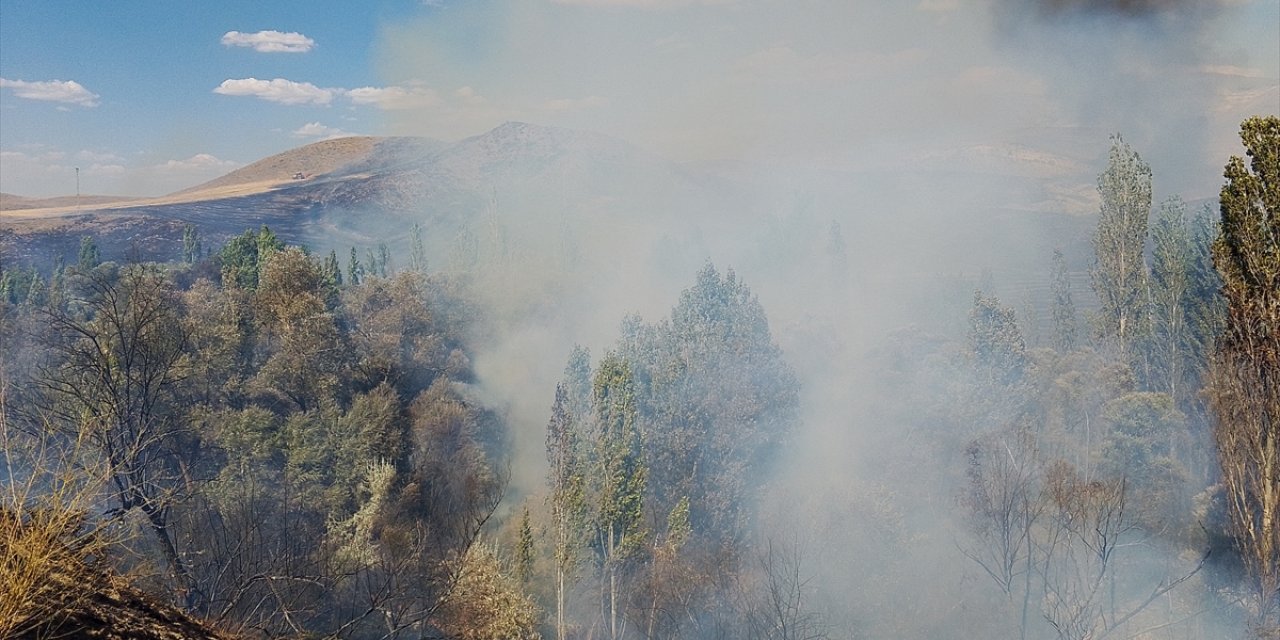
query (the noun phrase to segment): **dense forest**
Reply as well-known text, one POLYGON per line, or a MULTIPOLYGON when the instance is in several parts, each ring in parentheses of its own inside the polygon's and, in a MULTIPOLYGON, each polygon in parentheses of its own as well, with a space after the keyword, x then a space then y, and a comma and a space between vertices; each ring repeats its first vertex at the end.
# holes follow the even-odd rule
MULTIPOLYGON (((1280 118, 1248 119, 1240 132, 1248 156, 1229 159, 1218 208, 1193 209, 1174 196, 1153 206, 1150 166, 1117 135, 1101 176, 1089 290, 1075 289, 1064 254, 1045 255, 1050 297, 1034 330, 989 286, 969 287, 951 333, 907 325, 873 341, 858 388, 806 388, 777 339, 760 299, 734 270, 705 263, 670 300, 665 318, 622 317, 607 349, 564 352, 563 378, 545 397, 545 461, 537 487, 512 481, 517 442, 505 413, 477 386, 476 353, 499 330, 479 289, 493 274, 430 270, 416 227, 409 248, 310 252, 261 227, 210 248, 192 226, 173 262, 104 261, 93 237, 85 237, 74 264, 0 266, 0 400, 5 489, 0 514, 0 637, 74 635, 107 590, 126 590, 151 609, 182 612, 211 637, 451 638, 712 638, 802 640, 829 638, 1280 638, 1280 118), (821 477, 799 454, 813 396, 866 397, 865 419, 889 426, 862 439, 855 482, 821 477)), ((837 297, 857 286, 838 225, 826 239, 824 293, 837 297)), ((838 370, 837 331, 814 322, 786 344, 838 370)))

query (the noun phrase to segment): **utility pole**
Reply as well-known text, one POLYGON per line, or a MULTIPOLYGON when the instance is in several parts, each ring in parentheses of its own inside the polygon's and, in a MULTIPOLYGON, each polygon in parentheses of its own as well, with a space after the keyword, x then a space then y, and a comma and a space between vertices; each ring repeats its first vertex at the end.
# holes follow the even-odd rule
POLYGON ((76 210, 79 211, 80 207, 80 185, 79 176, 80 172, 79 167, 75 167, 76 194, 76 210))

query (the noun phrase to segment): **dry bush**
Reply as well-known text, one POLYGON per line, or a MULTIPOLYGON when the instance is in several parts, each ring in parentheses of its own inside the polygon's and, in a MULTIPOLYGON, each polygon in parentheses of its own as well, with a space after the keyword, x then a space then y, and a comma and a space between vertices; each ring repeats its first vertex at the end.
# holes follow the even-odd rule
POLYGON ((104 477, 86 455, 84 441, 61 442, 47 430, 34 434, 24 433, 9 423, 4 385, 0 379, 0 448, 3 452, 5 481, 0 503, 0 637, 39 636, 40 631, 90 594, 92 564, 101 559, 110 537, 86 520, 102 485, 104 477))

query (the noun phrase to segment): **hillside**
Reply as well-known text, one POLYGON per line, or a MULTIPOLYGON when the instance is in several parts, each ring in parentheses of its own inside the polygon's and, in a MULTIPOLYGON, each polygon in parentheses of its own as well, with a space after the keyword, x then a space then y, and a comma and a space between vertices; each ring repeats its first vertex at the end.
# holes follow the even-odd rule
POLYGON ((994 264, 989 248, 995 245, 1014 267, 1000 275, 1020 281, 1034 278, 1041 256, 1091 223, 1092 215, 1062 216, 1096 210, 1087 164, 1019 148, 964 150, 921 159, 900 168, 859 168, 821 172, 764 164, 708 167, 682 166, 624 141, 596 133, 510 121, 488 132, 452 143, 409 137, 340 139, 311 144, 264 159, 212 181, 160 198, 56 209, 27 207, 0 214, 0 251, 6 263, 49 267, 57 256, 74 262, 82 236, 94 235, 106 259, 139 258, 166 260, 181 254, 183 227, 194 224, 208 249, 215 249, 235 234, 266 224, 287 242, 303 244, 316 251, 364 251, 385 242, 395 254, 406 255, 415 223, 421 227, 428 258, 438 266, 481 257, 474 246, 483 239, 524 255, 555 256, 566 243, 586 241, 597 247, 618 239, 639 259, 654 251, 676 251, 695 267, 724 238, 741 237, 741 228, 781 228, 748 253, 742 266, 778 271, 771 262, 781 246, 809 236, 795 227, 817 228, 840 219, 850 250, 872 257, 888 252, 885 232, 908 225, 944 226, 947 230, 924 254, 952 258, 959 268, 974 274, 994 264), (929 196, 941 192, 949 194, 945 201, 929 196))
POLYGON ((278 183, 290 181, 299 173, 310 179, 367 158, 373 151, 380 138, 370 137, 346 137, 313 143, 273 155, 210 181, 176 192, 181 194, 215 190, 231 186, 252 183, 278 183))
POLYGON ((484 215, 520 216, 512 223, 533 224, 542 212, 604 221, 656 214, 673 218, 726 209, 719 195, 669 161, 616 139, 597 134, 511 122, 487 133, 450 144, 422 138, 347 138, 316 143, 266 158, 209 182, 161 198, 57 209, 27 207, 0 216, 0 252, 16 262, 51 261, 56 255, 72 260, 81 237, 93 234, 108 259, 118 259, 131 250, 147 258, 170 259, 179 251, 183 226, 194 224, 210 246, 218 246, 231 236, 266 223, 285 240, 320 248, 345 245, 404 244, 414 221, 433 230, 427 242, 435 252, 447 252, 449 243, 484 215), (306 180, 292 180, 294 173, 304 173, 306 180))
POLYGON ((104 206, 138 201, 142 199, 124 196, 94 195, 68 196, 60 196, 45 198, 31 198, 12 194, 0 193, 0 211, 12 211, 54 208, 95 208, 104 206))

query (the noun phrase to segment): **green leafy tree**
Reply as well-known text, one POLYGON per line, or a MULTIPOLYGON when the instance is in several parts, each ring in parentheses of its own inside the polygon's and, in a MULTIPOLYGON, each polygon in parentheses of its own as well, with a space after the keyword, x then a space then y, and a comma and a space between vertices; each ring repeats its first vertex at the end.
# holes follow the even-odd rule
POLYGON ((347 270, 347 279, 351 285, 356 285, 360 283, 363 278, 365 270, 358 259, 355 247, 353 246, 350 251, 347 270))
POLYGON ((428 263, 421 226, 419 223, 415 223, 411 232, 410 266, 412 270, 418 273, 423 274, 427 273, 428 263))
POLYGON ((1212 363, 1211 392, 1217 419, 1214 431, 1228 508, 1230 526, 1257 599, 1255 626, 1262 637, 1280 636, 1280 117, 1253 117, 1243 122, 1240 133, 1250 163, 1237 156, 1230 157, 1224 172, 1225 182, 1220 195, 1221 231, 1213 248, 1214 262, 1221 276, 1228 309, 1225 328, 1212 363))
POLYGON ((261 268, 271 253, 284 249, 284 244, 264 224, 257 233, 247 230, 242 234, 231 239, 222 249, 219 255, 224 286, 232 286, 247 290, 255 290, 258 286, 261 268))
POLYGON ((1076 347, 1078 323, 1066 261, 1060 249, 1055 249, 1053 253, 1051 281, 1053 336, 1052 346, 1060 353, 1068 353, 1076 347))
POLYGON ((189 264, 193 264, 197 262, 201 259, 203 252, 203 246, 197 228, 192 224, 188 224, 184 226, 183 237, 183 243, 182 262, 189 264))
POLYGON ((532 577, 534 561, 534 539, 529 510, 527 504, 523 509, 519 527, 516 547, 515 568, 515 576, 521 585, 527 585, 532 577))
POLYGON ((683 291, 668 320, 649 326, 632 317, 624 321, 619 351, 634 368, 655 512, 669 512, 681 498, 689 497, 692 526, 712 543, 733 546, 743 541, 754 517, 752 495, 767 482, 771 466, 794 425, 798 403, 798 384, 772 337, 765 311, 751 291, 731 270, 722 275, 709 263, 698 273, 695 285, 683 291))
POLYGON ((322 269, 326 280, 331 287, 340 287, 343 283, 342 271, 337 258, 335 250, 331 250, 328 256, 325 258, 322 269))
POLYGON ((32 269, 25 302, 28 306, 35 307, 43 305, 47 299, 47 294, 46 287, 43 280, 38 271, 32 269))
POLYGON ((610 353, 600 362, 593 384, 593 400, 596 422, 595 488, 597 496, 595 520, 595 542, 605 597, 602 606, 607 602, 605 614, 611 639, 619 638, 620 592, 619 579, 624 569, 624 564, 637 549, 642 540, 641 525, 647 470, 644 463, 637 417, 637 404, 635 382, 630 366, 619 355, 610 353))
POLYGON ((566 637, 566 600, 569 584, 578 563, 586 512, 585 481, 580 453, 579 415, 573 412, 565 384, 558 384, 556 390, 556 396, 547 430, 546 445, 549 466, 548 479, 550 492, 549 496, 553 533, 556 603, 556 623, 557 639, 562 640, 566 637))
POLYGON ((83 236, 81 240, 78 258, 78 265, 82 271, 87 271, 93 269, 101 263, 100 253, 93 236, 83 236))
MULTIPOLYGON (((1218 215, 1209 205, 1205 206, 1191 223, 1191 251, 1186 299, 1186 320, 1190 346, 1194 353, 1187 359, 1193 368, 1188 374, 1194 379, 1189 384, 1190 388, 1199 388, 1205 376, 1215 342, 1225 327, 1226 315, 1226 303, 1222 293, 1222 280, 1214 264, 1213 246, 1220 231, 1218 215)), ((1196 397, 1197 406, 1203 401, 1196 397)))
POLYGON ((253 298, 255 313, 260 329, 257 336, 268 356, 251 382, 257 391, 293 404, 301 411, 313 408, 333 397, 347 369, 347 344, 328 303, 328 292, 322 269, 299 249, 293 247, 271 252, 262 265, 260 281, 253 298))
POLYGON ((75 308, 90 310, 88 315, 52 308, 46 312, 51 333, 47 346, 61 357, 57 367, 43 372, 39 382, 55 402, 53 411, 81 438, 93 443, 105 459, 112 482, 112 499, 121 513, 136 510, 145 515, 173 578, 189 598, 195 595, 186 561, 179 555, 172 536, 170 516, 174 504, 184 492, 182 446, 187 434, 175 407, 175 392, 184 374, 189 335, 181 321, 181 299, 164 274, 151 266, 131 265, 117 275, 97 270, 81 274, 75 308))
POLYGON ((1111 477, 1126 479, 1133 500, 1135 521, 1149 531, 1176 538, 1188 533, 1184 524, 1189 521, 1190 506, 1186 486, 1188 475, 1176 452, 1186 444, 1186 417, 1177 409, 1172 397, 1166 393, 1134 392, 1109 401, 1104 407, 1102 415, 1107 434, 1103 443, 1100 470, 1111 477))
POLYGON ((970 313, 970 345, 979 370, 989 382, 1001 385, 1011 385, 1022 380, 1027 363, 1026 346, 1013 309, 1002 305, 996 297, 984 297, 981 292, 975 292, 973 307, 970 313))
POLYGON ((1093 288, 1100 301, 1096 328, 1100 338, 1114 341, 1121 354, 1128 355, 1134 341, 1144 330, 1145 293, 1147 284, 1144 253, 1151 202, 1151 169, 1117 134, 1113 137, 1107 169, 1098 177, 1098 190, 1102 200, 1097 228, 1093 240, 1096 262, 1092 272, 1093 288))
POLYGON ((1149 291, 1151 331, 1146 340, 1146 357, 1150 388, 1165 392, 1176 399, 1189 392, 1185 382, 1190 368, 1189 359, 1196 355, 1190 344, 1191 338, 1188 327, 1188 308, 1193 255, 1192 240, 1186 217, 1185 203, 1175 196, 1169 198, 1159 207, 1151 232, 1153 247, 1150 270, 1149 291))

